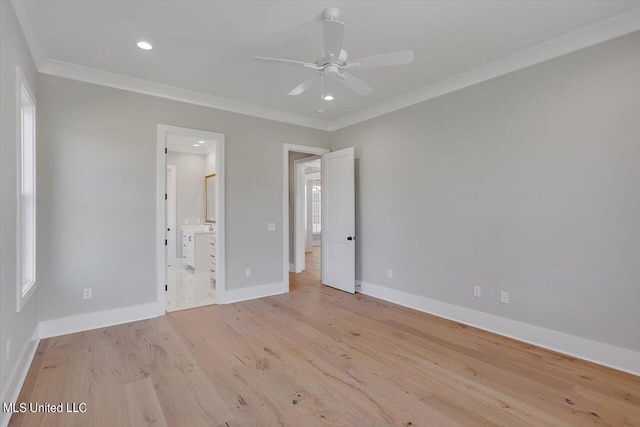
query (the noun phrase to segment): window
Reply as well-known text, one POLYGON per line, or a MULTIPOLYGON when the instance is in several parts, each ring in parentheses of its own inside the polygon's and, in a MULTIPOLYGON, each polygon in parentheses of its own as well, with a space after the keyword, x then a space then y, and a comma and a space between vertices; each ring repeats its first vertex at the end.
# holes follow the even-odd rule
POLYGON ((36 112, 35 99, 20 69, 16 69, 17 106, 18 117, 17 122, 17 199, 17 271, 18 275, 17 310, 21 310, 35 290, 36 270, 35 258, 36 254, 36 179, 35 175, 36 151, 36 112))
POLYGON ((312 186, 312 232, 315 234, 321 233, 321 186, 319 181, 313 181, 312 186))

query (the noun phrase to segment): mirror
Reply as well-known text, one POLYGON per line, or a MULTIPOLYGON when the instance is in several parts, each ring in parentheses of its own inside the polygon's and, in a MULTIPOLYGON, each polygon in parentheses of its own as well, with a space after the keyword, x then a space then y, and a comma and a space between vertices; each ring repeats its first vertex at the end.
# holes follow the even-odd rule
POLYGON ((206 213, 205 217, 206 219, 206 223, 215 223, 215 174, 205 175, 205 205, 206 213))

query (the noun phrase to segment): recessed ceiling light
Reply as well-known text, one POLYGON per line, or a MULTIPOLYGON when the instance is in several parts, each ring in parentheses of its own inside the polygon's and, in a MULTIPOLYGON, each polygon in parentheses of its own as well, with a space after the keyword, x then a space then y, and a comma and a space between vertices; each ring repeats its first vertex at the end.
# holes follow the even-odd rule
POLYGON ((200 145, 196 143, 197 144, 193 144, 194 147, 200 147, 200 145))
POLYGON ((199 144, 205 144, 205 141, 198 141, 199 144))
POLYGON ((325 95, 324 98, 324 100, 329 101, 335 100, 333 99, 335 98, 331 95, 325 95))
POLYGON ((138 43, 137 41, 137 46, 141 49, 146 50, 150 50, 152 49, 152 45, 145 41, 139 41, 138 43))

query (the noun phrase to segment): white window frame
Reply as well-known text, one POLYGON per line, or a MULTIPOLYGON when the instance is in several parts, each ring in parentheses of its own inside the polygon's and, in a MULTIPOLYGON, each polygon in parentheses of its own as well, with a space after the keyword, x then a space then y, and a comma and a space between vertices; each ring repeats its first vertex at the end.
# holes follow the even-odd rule
POLYGON ((21 69, 16 66, 16 176, 17 214, 16 221, 17 277, 17 311, 20 312, 34 293, 36 289, 36 162, 36 102, 35 97, 21 69), (26 203, 23 194, 23 172, 26 161, 31 165, 30 178, 32 185, 30 191, 31 202, 26 203), (25 100, 31 111, 31 119, 28 128, 24 128, 23 117, 25 100), (29 255, 31 259, 30 266, 24 266, 24 243, 26 239, 30 241, 29 255), (31 134, 32 148, 27 153, 28 159, 24 155, 24 134, 31 134), (23 214, 25 209, 30 209, 31 213, 28 225, 23 222, 23 214), (30 270, 28 277, 24 272, 26 267, 30 270))

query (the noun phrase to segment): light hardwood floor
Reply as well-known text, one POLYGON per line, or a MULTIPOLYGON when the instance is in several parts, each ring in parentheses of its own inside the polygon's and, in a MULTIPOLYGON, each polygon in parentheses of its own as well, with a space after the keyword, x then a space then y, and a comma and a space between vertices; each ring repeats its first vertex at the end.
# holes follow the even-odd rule
POLYGON ((640 425, 640 378, 362 295, 354 296, 319 285, 317 259, 310 255, 307 274, 291 275, 292 293, 224 306, 211 306, 171 313, 160 318, 48 339, 41 342, 19 400, 27 402, 87 402, 87 414, 39 414, 13 415, 10 426, 279 426, 407 426, 492 425, 515 426, 609 425, 630 427, 640 425))

